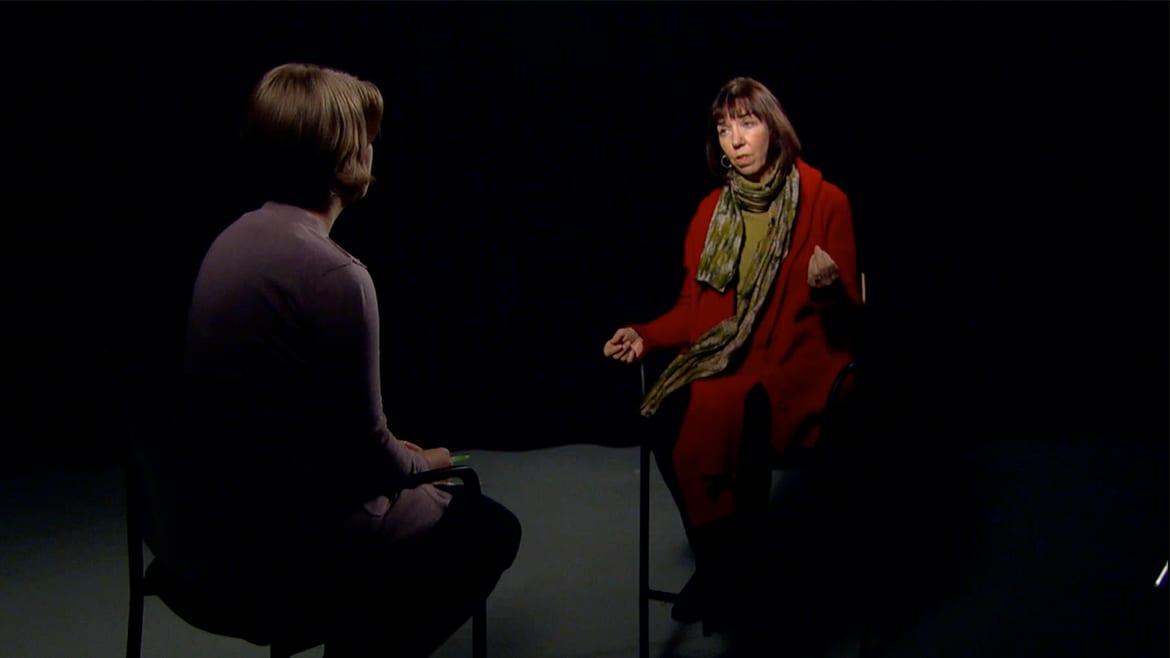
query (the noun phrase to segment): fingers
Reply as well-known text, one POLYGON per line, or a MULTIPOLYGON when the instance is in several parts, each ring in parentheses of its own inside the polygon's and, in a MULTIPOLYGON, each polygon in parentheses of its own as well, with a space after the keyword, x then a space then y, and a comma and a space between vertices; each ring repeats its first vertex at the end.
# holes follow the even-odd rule
POLYGON ((415 452, 422 452, 423 450, 420 446, 412 442, 405 440, 399 440, 408 450, 415 452))
POLYGON ((833 270, 827 273, 816 275, 815 276, 810 273, 808 284, 812 287, 817 288, 822 288, 827 287, 839 280, 839 271, 833 270))
POLYGON ((817 244, 814 248, 814 252, 810 259, 810 264, 815 263, 820 268, 836 266, 835 260, 817 244))
POLYGON ((610 340, 606 342, 603 348, 603 356, 610 357, 616 359, 621 360, 626 351, 630 348, 631 344, 640 340, 640 336, 632 328, 626 327, 618 329, 610 340))
POLYGON ((613 356, 614 359, 627 364, 635 362, 641 358, 644 350, 643 344, 640 339, 622 345, 618 351, 613 356))
POLYGON ((839 268, 831 256, 818 245, 814 245, 814 252, 809 260, 808 273, 808 285, 817 288, 825 287, 837 281, 840 275, 839 268))
POLYGON ((449 467, 453 465, 448 448, 433 448, 422 452, 433 469, 449 467))
POLYGON ((628 337, 625 332, 625 328, 620 328, 614 333, 613 337, 606 342, 603 348, 603 354, 606 356, 616 356, 621 350, 624 344, 628 341, 628 337))
POLYGON ((631 327, 623 327, 618 329, 611 340, 618 343, 624 343, 639 339, 640 337, 638 333, 631 327))

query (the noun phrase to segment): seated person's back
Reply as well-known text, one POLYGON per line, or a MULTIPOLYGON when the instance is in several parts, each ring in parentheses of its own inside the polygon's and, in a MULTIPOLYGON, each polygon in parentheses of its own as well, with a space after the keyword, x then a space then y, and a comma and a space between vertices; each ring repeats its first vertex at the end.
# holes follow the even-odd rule
POLYGON ((446 491, 432 485, 401 489, 408 475, 452 465, 446 448, 426 449, 392 435, 383 412, 379 348, 379 309, 373 280, 363 264, 328 237, 343 209, 364 197, 372 180, 373 141, 380 130, 383 100, 377 86, 339 71, 291 63, 269 71, 252 93, 245 126, 261 188, 269 201, 230 224, 209 247, 196 279, 188 321, 179 411, 156 471, 167 522, 158 560, 173 578, 191 588, 288 610, 314 601, 322 604, 329 656, 349 656, 391 652, 399 656, 427 656, 472 615, 517 555, 521 527, 513 514, 490 498, 446 491))

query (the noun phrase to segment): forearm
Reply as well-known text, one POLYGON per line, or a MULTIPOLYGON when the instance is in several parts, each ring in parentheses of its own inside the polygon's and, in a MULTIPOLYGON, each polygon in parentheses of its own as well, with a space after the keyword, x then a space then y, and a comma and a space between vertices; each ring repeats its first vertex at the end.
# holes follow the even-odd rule
POLYGON ((689 344, 689 333, 687 329, 687 310, 676 307, 660 317, 647 323, 627 325, 636 331, 643 340, 646 350, 671 349, 679 349, 689 344))
POLYGON ((423 453, 407 448, 385 425, 384 419, 379 432, 379 441, 390 475, 394 477, 404 476, 429 470, 432 466, 423 453))
POLYGON ((695 301, 698 295, 698 285, 693 274, 693 268, 687 267, 684 272, 684 278, 674 305, 667 311, 655 319, 642 323, 630 325, 642 338, 647 350, 666 349, 681 349, 691 343, 691 327, 695 301))

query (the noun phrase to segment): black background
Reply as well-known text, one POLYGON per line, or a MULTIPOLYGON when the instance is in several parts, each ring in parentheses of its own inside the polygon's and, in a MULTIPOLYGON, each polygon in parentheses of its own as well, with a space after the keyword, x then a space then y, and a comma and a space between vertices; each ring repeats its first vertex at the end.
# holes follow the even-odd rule
POLYGON ((669 307, 680 281, 682 235, 699 199, 715 185, 702 158, 706 108, 720 84, 734 75, 757 76, 779 96, 804 142, 805 158, 849 194, 869 294, 868 345, 875 432, 940 441, 953 435, 1165 437, 1167 426, 1167 7, 1161 3, 547 3, 66 3, 6 5, 9 154, 9 347, 16 370, 13 409, 33 420, 20 440, 35 456, 107 459, 121 446, 109 416, 125 368, 165 373, 177 355, 191 283, 205 248, 220 229, 263 200, 251 197, 238 165, 237 125, 247 94, 266 69, 286 61, 308 61, 340 68, 375 81, 385 93, 388 114, 374 155, 377 181, 368 198, 342 214, 332 236, 369 266, 380 293, 386 406, 392 429, 405 438, 460 447, 523 449, 569 442, 619 443, 632 371, 601 359, 601 344, 619 324, 651 318, 669 307))
POLYGON ((1168 291, 1168 4, 1155 2, 483 3, 5 3, 0 10, 6 144, 5 204, 7 465, 117 464, 127 440, 126 416, 150 415, 177 362, 191 285, 205 248, 224 226, 259 204, 242 178, 236 132, 248 92, 267 69, 291 60, 338 67, 378 83, 388 103, 370 196, 341 215, 332 237, 370 266, 381 300, 385 406, 391 427, 400 437, 454 448, 524 450, 570 443, 630 445, 637 372, 602 359, 601 344, 620 324, 652 318, 670 306, 680 282, 682 236, 698 201, 715 186, 702 157, 706 111, 719 85, 735 75, 756 76, 779 96, 803 141, 806 159, 850 195, 867 294, 863 436, 874 460, 851 491, 873 502, 856 568, 887 579, 871 590, 930 610, 925 592, 956 587, 974 555, 996 575, 979 581, 989 594, 959 629, 940 622, 919 626, 920 641, 948 655, 1123 655, 1105 647, 1130 641, 1165 656, 1166 599, 1146 596, 1167 547, 1168 291), (1017 654, 979 643, 1026 637, 1017 654))
POLYGON ((879 379, 883 419, 954 424, 962 431, 1164 433, 1166 389, 1166 10, 1156 4, 550 4, 93 4, 7 7, 25 41, 6 105, 16 111, 14 170, 30 179, 10 196, 21 210, 13 219, 14 356, 30 367, 21 409, 64 419, 98 413, 108 365, 175 354, 195 270, 209 239, 255 204, 240 175, 236 134, 242 103, 262 71, 284 61, 316 61, 370 78, 384 89, 388 108, 371 196, 344 214, 332 236, 369 265, 381 295, 387 411, 395 432, 469 446, 526 447, 605 439, 612 388, 632 377, 599 357, 600 345, 620 323, 643 320, 667 309, 679 282, 681 238, 696 203, 713 185, 702 157, 704 114, 717 86, 735 74, 754 75, 777 91, 805 143, 805 157, 851 196, 861 258, 869 285, 869 351, 879 379))

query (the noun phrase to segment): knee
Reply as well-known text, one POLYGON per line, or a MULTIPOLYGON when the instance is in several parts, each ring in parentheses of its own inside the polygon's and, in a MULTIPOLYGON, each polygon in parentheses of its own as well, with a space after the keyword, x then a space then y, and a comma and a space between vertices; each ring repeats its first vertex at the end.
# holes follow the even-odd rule
POLYGON ((681 441, 675 444, 670 455, 672 464, 679 477, 696 477, 700 473, 706 471, 711 464, 720 464, 726 451, 725 444, 709 440, 707 441, 681 441))
POLYGON ((506 569, 511 566, 518 552, 522 537, 522 526, 518 518, 514 514, 506 510, 507 514, 504 524, 504 539, 502 543, 503 549, 501 552, 501 569, 506 569))
POLYGON ((518 552, 522 537, 522 526, 517 516, 505 507, 490 499, 484 498, 485 512, 486 538, 490 538, 489 560, 492 567, 500 571, 507 569, 512 565, 518 552))

